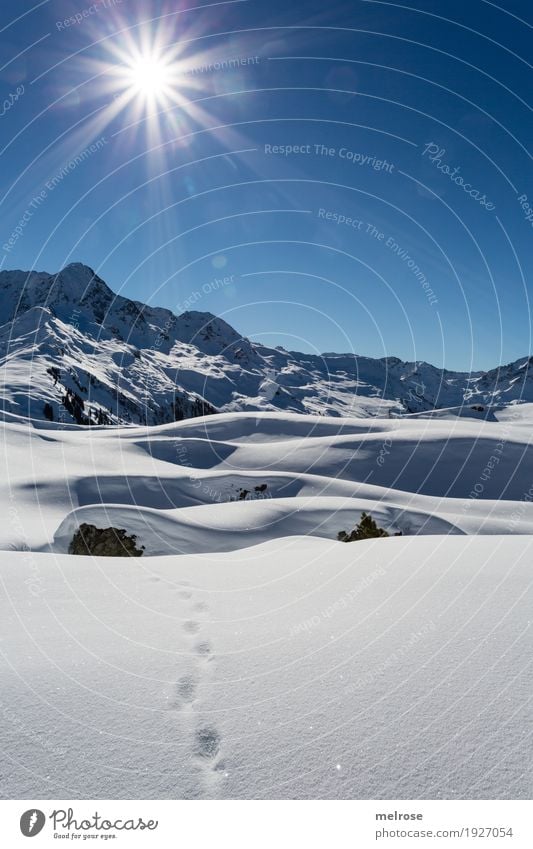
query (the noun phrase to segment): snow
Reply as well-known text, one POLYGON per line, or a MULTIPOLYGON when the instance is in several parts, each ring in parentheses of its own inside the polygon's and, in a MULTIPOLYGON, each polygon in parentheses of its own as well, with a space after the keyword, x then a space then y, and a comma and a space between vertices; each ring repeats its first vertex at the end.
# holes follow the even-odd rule
POLYGON ((153 427, 81 427, 5 416, 1 505, 4 518, 0 532, 0 638, 2 737, 0 795, 18 798, 531 798, 531 570, 533 535, 530 438, 533 405, 519 405, 520 415, 485 421, 458 416, 352 419, 273 412, 227 413, 153 427), (81 522, 126 528, 147 548, 142 558, 98 558, 67 555, 68 542, 81 522), (383 526, 404 536, 347 544, 336 542, 337 531, 352 529, 365 509, 383 526))
POLYGON ((137 535, 149 554, 227 551, 288 535, 301 534, 335 539, 338 531, 353 528, 362 510, 370 511, 391 533, 468 534, 533 533, 531 418, 488 422, 461 418, 343 419, 272 413, 226 413, 150 428, 93 428, 32 425, 14 417, 3 425, 5 448, 5 479, 9 484, 0 499, 5 511, 16 509, 16 518, 0 526, 0 548, 28 546, 35 549, 65 552, 75 527, 85 520, 103 526, 120 526, 137 535), (245 502, 238 500, 243 489, 248 491, 245 502))
POLYGON ((3 595, 2 686, 3 735, 1 794, 22 798, 531 798, 530 597, 532 537, 460 537, 436 536, 375 540, 352 545, 293 536, 232 553, 121 559, 16 552, 0 554, 3 595))
POLYGON ((43 272, 0 271, 0 397, 4 411, 38 420, 45 419, 45 404, 50 405, 55 420, 66 424, 80 420, 64 402, 66 392, 77 394, 83 415, 91 423, 145 424, 154 425, 215 411, 285 411, 343 417, 384 417, 400 413, 427 414, 437 409, 445 416, 491 419, 513 402, 533 402, 533 377, 529 374, 532 360, 528 357, 487 372, 452 372, 421 361, 404 362, 396 357, 370 358, 353 353, 312 355, 254 344, 223 320, 207 312, 187 311, 176 317, 171 311, 133 301, 112 292, 105 282, 88 267, 76 262, 54 275, 43 272))
POLYGON ((485 374, 443 371, 425 363, 330 353, 314 356, 256 345, 209 312, 173 313, 116 296, 90 268, 74 263, 59 273, 0 272, 0 362, 3 435, 0 543, 0 699, 2 746, 0 795, 11 798, 470 798, 531 798, 531 569, 533 537, 533 386, 527 358, 485 374), (74 534, 82 523, 125 529, 145 548, 141 558, 74 557, 66 552, 74 534), (339 530, 352 530, 365 510, 392 536, 350 544, 336 542, 339 530))

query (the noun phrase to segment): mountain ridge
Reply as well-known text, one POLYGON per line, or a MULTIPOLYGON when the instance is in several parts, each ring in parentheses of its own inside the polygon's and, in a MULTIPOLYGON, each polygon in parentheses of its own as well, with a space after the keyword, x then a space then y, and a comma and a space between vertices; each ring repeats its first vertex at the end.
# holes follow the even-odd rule
POLYGON ((251 342, 220 317, 192 309, 178 315, 163 307, 153 307, 116 294, 89 266, 73 262, 54 275, 46 272, 0 271, 0 363, 2 378, 1 394, 3 411, 40 419, 82 424, 160 424, 189 417, 232 411, 286 411, 326 415, 364 417, 426 412, 452 407, 462 408, 467 414, 490 413, 491 408, 521 401, 533 401, 533 358, 526 357, 488 371, 462 372, 439 368, 423 361, 407 362, 392 356, 373 358, 347 353, 306 354, 251 342))

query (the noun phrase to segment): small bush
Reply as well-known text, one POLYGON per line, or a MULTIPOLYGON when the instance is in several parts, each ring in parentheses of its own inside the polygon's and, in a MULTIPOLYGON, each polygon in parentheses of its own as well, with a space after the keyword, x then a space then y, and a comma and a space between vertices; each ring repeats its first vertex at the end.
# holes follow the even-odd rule
POLYGON ((83 522, 75 533, 68 549, 68 554, 81 555, 91 555, 125 557, 141 557, 144 551, 144 546, 137 547, 137 536, 132 534, 128 536, 126 530, 112 527, 101 529, 83 522))
POLYGON ((383 529, 378 527, 375 521, 370 514, 363 512, 361 515, 361 519, 357 527, 348 534, 344 531, 340 531, 337 537, 338 541, 349 542, 374 538, 387 537, 390 535, 383 529))
POLYGON ((254 487, 253 491, 243 488, 239 488, 237 496, 229 496, 228 500, 231 502, 240 501, 261 499, 270 497, 266 493, 269 486, 265 483, 254 487))

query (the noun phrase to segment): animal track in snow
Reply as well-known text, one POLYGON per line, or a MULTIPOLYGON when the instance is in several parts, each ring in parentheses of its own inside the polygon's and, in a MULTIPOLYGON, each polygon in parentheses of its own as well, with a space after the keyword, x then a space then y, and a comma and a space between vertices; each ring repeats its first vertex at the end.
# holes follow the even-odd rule
POLYGON ((207 760, 213 760, 219 754, 221 739, 219 733, 213 726, 202 726, 197 729, 195 736, 195 751, 198 756, 207 760))
POLYGON ((197 633, 200 629, 200 623, 192 620, 187 620, 183 625, 183 629, 186 633, 193 634, 197 633))
POLYGON ((176 689, 179 697, 185 702, 189 703, 195 700, 197 685, 197 681, 193 675, 188 674, 183 676, 178 680, 176 689))
POLYGON ((209 658, 212 653, 212 647, 209 641, 205 640, 196 644, 194 647, 194 651, 199 655, 205 658, 209 658))

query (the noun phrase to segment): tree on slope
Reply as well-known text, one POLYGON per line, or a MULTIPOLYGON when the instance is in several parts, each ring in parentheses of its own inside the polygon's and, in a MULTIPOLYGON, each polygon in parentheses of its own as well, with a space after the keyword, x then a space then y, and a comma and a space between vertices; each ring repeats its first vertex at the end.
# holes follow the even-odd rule
POLYGON ((344 542, 349 542, 367 539, 383 537, 387 537, 390 535, 383 529, 378 527, 374 519, 369 514, 362 512, 360 521, 356 528, 349 534, 344 531, 338 533, 337 540, 344 542))

